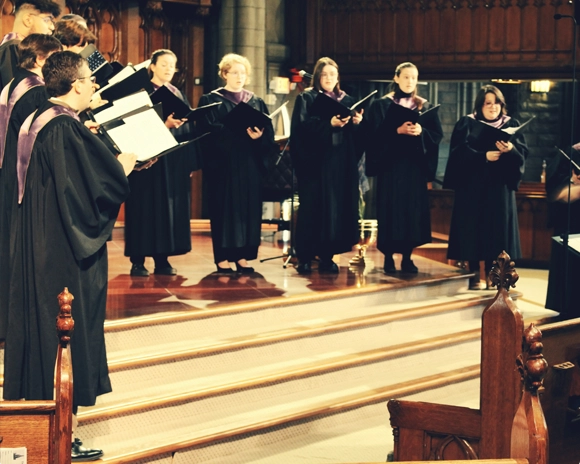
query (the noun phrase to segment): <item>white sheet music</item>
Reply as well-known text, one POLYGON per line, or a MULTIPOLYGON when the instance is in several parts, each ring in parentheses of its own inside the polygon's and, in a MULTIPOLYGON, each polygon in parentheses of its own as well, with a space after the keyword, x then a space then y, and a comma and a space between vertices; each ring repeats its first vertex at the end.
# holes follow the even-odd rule
POLYGON ((139 71, 140 69, 149 67, 151 60, 149 59, 135 65, 133 65, 133 68, 136 70, 134 71, 139 71))
POLYGON ((109 135, 121 151, 125 153, 136 153, 138 161, 144 161, 178 145, 178 143, 153 108, 122 119, 126 123, 113 129, 106 130, 109 135))
POLYGON ((144 90, 112 102, 113 106, 98 112, 94 113, 94 118, 97 123, 102 124, 104 123, 120 117, 139 108, 147 106, 152 107, 153 105, 148 93, 144 90))
POLYGON ((568 243, 569 247, 580 253, 580 237, 574 237, 570 236, 569 238, 569 242, 568 243))

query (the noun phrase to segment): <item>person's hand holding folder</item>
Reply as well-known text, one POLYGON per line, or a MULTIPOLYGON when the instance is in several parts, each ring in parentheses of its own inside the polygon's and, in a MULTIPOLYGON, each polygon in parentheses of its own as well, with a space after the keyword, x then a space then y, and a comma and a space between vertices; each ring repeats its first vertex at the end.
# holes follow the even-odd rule
POLYGON ((346 117, 341 119, 340 116, 341 115, 337 115, 332 117, 330 122, 333 127, 343 127, 350 121, 351 117, 352 116, 348 116, 346 117))
POLYGON ((253 127, 255 128, 248 127, 247 130, 248 135, 254 140, 256 140, 260 138, 263 134, 264 130, 264 128, 260 129, 257 127, 253 127))
POLYGON ((174 113, 171 113, 167 118, 165 122, 166 127, 170 129, 176 129, 180 127, 186 122, 189 121, 185 118, 179 119, 174 118, 174 113))
POLYGON ((397 133, 401 135, 418 136, 422 133, 422 127, 418 122, 414 124, 411 122, 407 121, 397 128, 397 133))

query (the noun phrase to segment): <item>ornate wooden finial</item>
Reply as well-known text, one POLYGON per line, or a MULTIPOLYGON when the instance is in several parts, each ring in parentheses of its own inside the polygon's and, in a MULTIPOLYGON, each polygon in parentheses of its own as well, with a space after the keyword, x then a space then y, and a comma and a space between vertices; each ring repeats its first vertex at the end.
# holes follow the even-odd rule
POLYGON ((531 324, 524 332, 522 346, 522 352, 516 360, 516 364, 523 382, 525 389, 529 391, 533 394, 537 394, 538 388, 542 386, 543 380, 548 368, 548 364, 543 355, 542 332, 533 324, 531 324))
POLYGON ((66 286, 63 291, 57 297, 59 302, 60 310, 56 320, 56 326, 58 335, 61 345, 65 345, 70 342, 70 338, 74 329, 74 321, 71 314, 72 309, 71 304, 75 297, 69 292, 66 286))
POLYGON ((503 288, 509 291, 509 287, 514 287, 519 278, 519 276, 515 268, 515 264, 504 250, 498 257, 496 261, 494 259, 492 268, 489 274, 489 279, 492 286, 496 286, 498 289, 503 288))

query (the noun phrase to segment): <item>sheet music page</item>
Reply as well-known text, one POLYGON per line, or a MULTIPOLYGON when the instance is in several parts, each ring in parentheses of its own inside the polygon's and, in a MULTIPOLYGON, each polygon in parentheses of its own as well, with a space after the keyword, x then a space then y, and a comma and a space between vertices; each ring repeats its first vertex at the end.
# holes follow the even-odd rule
POLYGON ((151 60, 149 59, 147 60, 146 60, 133 66, 133 67, 135 71, 139 71, 140 69, 149 67, 151 60))
POLYGON ((569 236, 569 241, 568 243, 569 247, 580 253, 580 237, 575 237, 569 236))
POLYGON ((125 124, 106 131, 123 153, 136 153, 138 161, 144 161, 178 145, 174 137, 153 108, 123 119, 125 124))
POLYGON ((378 90, 374 90, 369 94, 367 96, 360 100, 350 107, 351 110, 353 110, 362 103, 378 92, 378 90))
POLYGON ((148 93, 144 90, 112 102, 113 106, 94 114, 95 121, 100 124, 110 121, 139 108, 146 106, 152 107, 153 105, 148 93))
POLYGON ((502 130, 510 135, 512 135, 516 133, 518 131, 523 128, 531 122, 535 117, 535 116, 519 126, 515 127, 511 127, 503 129, 502 130))
POLYGON ((101 93, 116 83, 119 82, 135 73, 135 69, 131 66, 127 66, 124 68, 110 79, 108 85, 96 91, 95 94, 96 95, 101 93))

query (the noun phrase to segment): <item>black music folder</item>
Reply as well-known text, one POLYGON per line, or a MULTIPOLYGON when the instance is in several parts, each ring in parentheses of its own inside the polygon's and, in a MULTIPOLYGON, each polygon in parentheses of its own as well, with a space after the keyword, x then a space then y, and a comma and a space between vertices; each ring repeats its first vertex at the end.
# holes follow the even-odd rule
POLYGON ((387 110, 385 121, 389 126, 397 128, 407 122, 410 122, 414 124, 419 123, 423 125, 427 123, 437 116, 440 105, 434 106, 423 112, 415 111, 394 102, 392 102, 387 110))
POLYGON ((106 81, 106 79, 114 73, 114 68, 104 57, 93 44, 88 44, 79 54, 87 60, 91 73, 96 78, 96 82, 100 84, 106 81))
POLYGON ((241 102, 225 116, 222 122, 225 126, 234 132, 247 135, 247 128, 256 128, 263 129, 272 123, 270 116, 258 110, 243 102, 241 102))
POLYGON ((198 119, 221 104, 221 102, 217 102, 193 109, 176 95, 166 86, 161 86, 149 96, 154 104, 161 103, 163 108, 163 117, 165 121, 171 113, 175 119, 186 119, 193 121, 198 119))
POLYGON ((473 125, 469 135, 476 140, 479 146, 487 148, 487 151, 497 151, 496 142, 501 141, 506 142, 511 141, 518 136, 520 131, 526 127, 535 117, 535 116, 524 123, 517 127, 511 127, 503 129, 499 129, 478 120, 475 120, 476 124, 473 125))
POLYGON ((144 68, 132 73, 127 77, 122 80, 104 88, 101 92, 101 98, 105 100, 112 101, 119 99, 137 92, 141 90, 146 90, 149 94, 153 92, 153 87, 147 69, 144 68))
POLYGON ((340 102, 333 99, 322 92, 318 94, 309 110, 309 114, 325 120, 330 119, 334 116, 339 116, 340 120, 355 114, 356 108, 362 105, 367 100, 377 92, 377 90, 375 90, 362 99, 360 100, 350 107, 348 107, 340 102))

